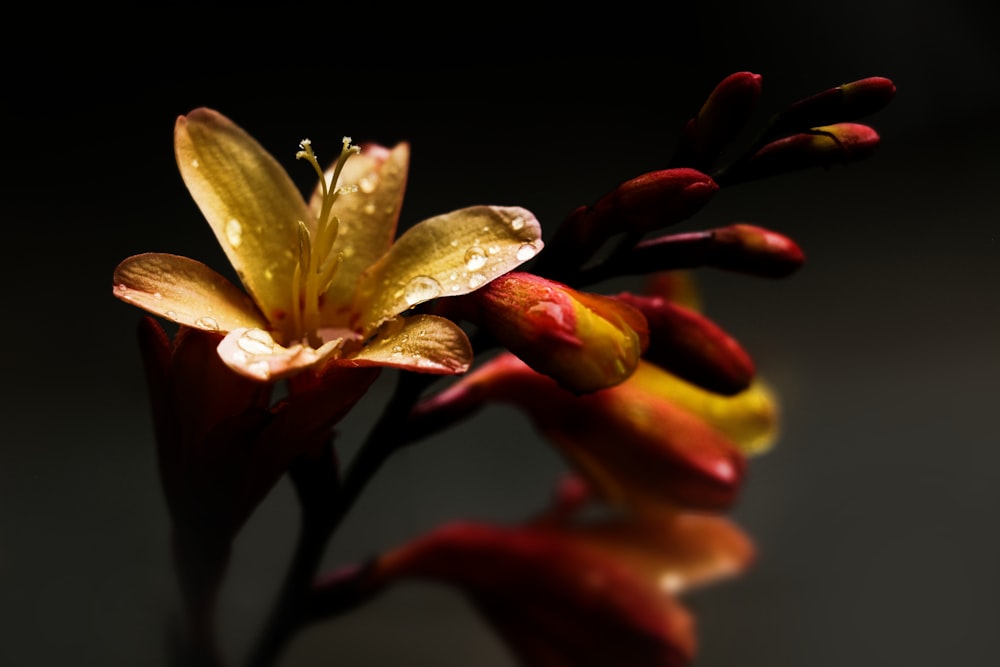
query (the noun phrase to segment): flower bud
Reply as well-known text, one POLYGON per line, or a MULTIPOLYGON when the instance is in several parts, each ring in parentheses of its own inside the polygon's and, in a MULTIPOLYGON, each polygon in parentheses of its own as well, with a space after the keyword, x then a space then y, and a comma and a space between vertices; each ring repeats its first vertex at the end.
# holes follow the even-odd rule
POLYGON ((849 163, 869 156, 879 144, 879 136, 875 130, 866 125, 846 122, 819 127, 770 142, 764 146, 745 162, 737 165, 724 176, 719 176, 720 182, 728 185, 766 177, 781 173, 819 166, 828 167, 836 163, 849 163))
POLYGON ((796 102, 775 117, 771 124, 770 132, 781 133, 857 119, 874 113, 885 107, 891 101, 897 89, 891 80, 881 77, 869 77, 826 90, 796 102))
POLYGON ((704 170, 710 168, 718 158, 722 150, 742 131, 755 109, 761 93, 761 75, 749 72, 738 72, 725 77, 714 89, 695 117, 688 121, 682 133, 673 164, 689 166, 704 170))
POLYGON ((709 391, 727 395, 735 394, 749 387, 755 372, 753 361, 739 343, 713 322, 698 312, 662 298, 623 293, 616 297, 637 308, 646 317, 650 332, 650 344, 643 357, 672 373, 709 391))
POLYGON ((619 275, 632 275, 708 266, 768 278, 783 278, 794 272, 804 263, 805 257, 800 247, 788 237, 761 227, 743 223, 739 223, 716 229, 665 236, 642 241, 619 262, 614 263, 613 268, 619 275))
POLYGON ((372 574, 387 583, 404 578, 423 578, 450 583, 465 592, 525 664, 545 666, 603 667, 607 665, 655 665, 659 667, 678 667, 691 663, 695 650, 693 619, 674 597, 610 554, 555 531, 526 527, 506 527, 464 522, 447 524, 375 561, 372 574))
MULTIPOLYGON (((699 415, 675 403, 662 386, 666 383, 625 381, 613 387, 579 397, 557 386, 553 380, 535 372, 511 354, 501 354, 480 366, 415 411, 413 428, 419 433, 443 415, 464 416, 491 401, 511 403, 525 410, 536 426, 590 482, 606 501, 627 507, 666 506, 708 510, 728 509, 738 496, 745 468, 745 457, 725 432, 699 415)), ((711 418, 725 420, 726 411, 722 410, 711 418)), ((652 365, 640 362, 637 371, 652 365)), ((705 406, 691 400, 692 407, 705 406)))
POLYGON ((579 207, 559 227, 554 237, 547 247, 546 261, 559 263, 561 270, 566 266, 577 268, 588 260, 611 238, 619 234, 628 233, 640 236, 650 231, 679 223, 693 215, 709 201, 718 189, 718 184, 708 175, 692 168, 673 168, 643 174, 623 183, 592 205, 579 207))
POLYGON ((610 297, 577 291, 563 284, 523 272, 511 272, 466 297, 470 306, 466 316, 476 324, 483 327, 501 344, 538 372, 552 377, 563 387, 575 393, 588 393, 618 384, 632 373, 648 340, 646 322, 640 313, 630 306, 610 297))

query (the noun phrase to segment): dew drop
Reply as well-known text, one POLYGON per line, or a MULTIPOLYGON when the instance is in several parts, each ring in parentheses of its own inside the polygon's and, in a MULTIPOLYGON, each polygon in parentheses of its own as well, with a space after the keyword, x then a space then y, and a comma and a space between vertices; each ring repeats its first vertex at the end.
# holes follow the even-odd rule
POLYGON ((242 241, 242 224, 236 219, 230 219, 225 226, 225 232, 228 242, 234 247, 238 247, 242 241))
POLYGON ((154 292, 152 295, 154 299, 158 300, 162 300, 163 296, 160 292, 154 292))
POLYGON ((477 246, 469 248, 465 254, 465 264, 468 270, 473 271, 481 269, 487 263, 487 256, 483 249, 477 246))
POLYGON ((378 174, 372 173, 360 179, 358 183, 358 186, 361 192, 369 194, 375 191, 378 181, 378 174))
POLYGON ((495 244, 491 244, 488 248, 488 254, 493 255, 499 252, 501 248, 497 245, 495 244))
POLYGON ((213 331, 218 331, 220 328, 218 321, 214 318, 210 316, 204 316, 199 318, 194 322, 195 326, 201 328, 213 331))
POLYGON ((375 213, 376 207, 374 203, 370 202, 364 206, 363 210, 365 214, 371 215, 375 213))
POLYGON ((458 245, 458 240, 456 239, 454 239, 450 241, 450 246, 453 247, 457 247, 458 245))
POLYGON ((527 261, 536 255, 537 251, 536 247, 531 243, 525 243, 519 247, 516 253, 516 258, 521 261, 527 261))
POLYGON ((121 294, 125 294, 129 291, 127 286, 124 284, 118 284, 114 286, 115 292, 121 294))
POLYGON ((238 347, 245 352, 252 355, 266 355, 272 353, 274 346, 273 340, 267 332, 259 329, 250 329, 242 334, 237 342, 238 347))
POLYGON ((192 167, 196 169, 200 168, 200 163, 198 159, 192 159, 190 163, 192 167))
POLYGON ((470 276, 469 281, 469 288, 475 289, 482 285, 486 281, 486 277, 479 273, 475 273, 470 276))
POLYGON ((167 318, 174 320, 178 317, 177 313, 176 312, 171 310, 167 310, 164 314, 167 318))
POLYGON ((432 299, 440 295, 442 291, 440 284, 433 278, 428 276, 416 276, 408 282, 404 289, 404 298, 407 304, 410 306, 432 299))
POLYGON ((510 220, 510 224, 513 230, 517 231, 522 229, 525 225, 525 221, 522 217, 518 216, 510 220))

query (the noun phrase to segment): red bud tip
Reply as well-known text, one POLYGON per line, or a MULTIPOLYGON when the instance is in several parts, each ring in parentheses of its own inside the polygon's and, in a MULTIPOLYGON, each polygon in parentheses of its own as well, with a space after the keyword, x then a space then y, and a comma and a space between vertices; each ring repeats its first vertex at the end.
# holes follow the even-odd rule
POLYGON ((702 169, 710 168, 726 145, 733 140, 746 125, 755 109, 761 94, 761 75, 749 72, 739 72, 730 75, 721 81, 712 92, 696 116, 687 123, 678 146, 678 151, 673 163, 679 165, 686 165, 702 169))
POLYGON ((769 130, 774 135, 790 132, 798 132, 813 127, 855 120, 873 114, 886 106, 895 95, 896 88, 892 81, 883 77, 869 77, 826 90, 792 104, 786 110, 775 117, 769 130))
POLYGON ((692 168, 675 168, 646 173, 627 181, 596 203, 594 211, 615 222, 618 231, 629 231, 641 234, 678 223, 690 217, 704 206, 718 190, 718 186, 710 176, 692 168))
POLYGON ((764 277, 781 278, 788 276, 800 268, 805 260, 804 252, 792 239, 780 234, 751 224, 735 224, 713 230, 713 237, 719 245, 715 265, 721 268, 748 273, 764 277))

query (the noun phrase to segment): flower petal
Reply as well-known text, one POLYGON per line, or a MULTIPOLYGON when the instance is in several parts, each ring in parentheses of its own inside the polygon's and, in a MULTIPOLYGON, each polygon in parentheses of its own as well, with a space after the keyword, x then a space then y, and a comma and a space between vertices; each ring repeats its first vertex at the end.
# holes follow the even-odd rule
POLYGON ((181 324, 205 330, 226 332, 241 327, 267 327, 266 321, 248 296, 224 277, 200 262, 181 256, 158 253, 147 253, 130 257, 119 264, 114 273, 114 295, 152 313, 181 324))
POLYGON ((244 284, 270 322, 279 329, 292 304, 292 277, 298 256, 292 251, 298 247, 298 222, 309 220, 307 207, 295 185, 281 166, 253 138, 223 115, 209 109, 200 108, 178 118, 175 128, 175 149, 178 165, 184 181, 244 284))
POLYGON ((249 328, 239 328, 231 331, 219 344, 218 351, 224 363, 235 371, 247 377, 261 381, 270 382, 289 377, 324 360, 343 345, 344 340, 340 338, 328 342, 317 349, 301 344, 285 347, 277 343, 268 331, 261 329, 249 328))
POLYGON ((455 296, 468 293, 534 257, 543 247, 540 224, 530 211, 517 207, 476 206, 455 211, 425 220, 405 232, 393 245, 388 253, 362 275, 355 310, 362 319, 355 325, 367 330, 419 303, 442 296, 455 296))
POLYGON ((754 380, 746 390, 731 396, 725 396, 708 391, 679 378, 650 363, 641 362, 632 377, 632 383, 653 394, 660 396, 680 408, 695 415, 732 440, 746 456, 764 453, 772 447, 778 435, 778 402, 771 389, 761 380, 754 380))
MULTIPOLYGON (((395 235, 406 183, 410 151, 408 143, 401 143, 390 149, 376 145, 365 146, 360 154, 351 157, 345 164, 336 187, 355 189, 340 196, 333 205, 333 214, 339 221, 337 238, 333 247, 333 253, 340 256, 341 262, 324 299, 322 319, 325 323, 344 324, 352 302, 359 275, 389 250, 395 235)), ((311 217, 317 217, 322 203, 322 191, 318 186, 310 202, 311 217)), ((326 174, 328 184, 333 176, 332 167, 326 174)))
POLYGON ((360 366, 369 365, 387 366, 434 374, 459 374, 468 370, 472 360, 472 347, 464 331, 451 321, 441 317, 423 314, 417 314, 412 316, 395 318, 387 321, 380 328, 373 339, 358 352, 350 357, 351 364, 360 366))

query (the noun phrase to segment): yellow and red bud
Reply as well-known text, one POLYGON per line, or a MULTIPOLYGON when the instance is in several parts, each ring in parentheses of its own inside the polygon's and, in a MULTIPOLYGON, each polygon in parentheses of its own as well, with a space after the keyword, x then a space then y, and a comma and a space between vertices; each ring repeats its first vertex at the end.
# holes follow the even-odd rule
POLYGON ((603 667, 607 665, 647 665, 659 667, 678 667, 691 663, 696 648, 692 617, 672 595, 611 554, 556 531, 527 527, 505 527, 464 521, 446 525, 374 561, 371 575, 387 583, 406 578, 432 579, 453 585, 466 593, 524 663, 541 667, 603 667))
POLYGON ((620 275, 634 275, 696 268, 708 266, 768 278, 783 278, 797 270, 805 261, 804 253, 793 240, 776 232, 745 223, 739 223, 715 229, 663 236, 640 242, 620 260, 613 264, 613 269, 620 275))
POLYGON ((738 342, 712 321, 696 311, 660 297, 622 293, 616 297, 636 308, 645 316, 649 326, 650 344, 643 356, 647 360, 686 380, 707 390, 726 395, 736 394, 749 387, 755 372, 755 366, 750 356, 738 342))
POLYGON ((858 119, 876 112, 885 107, 895 95, 896 88, 892 80, 882 77, 869 77, 823 91, 807 98, 797 101, 774 118, 769 131, 776 133, 781 133, 858 119))
POLYGON ((524 272, 512 272, 502 276, 467 297, 467 318, 486 330, 501 344, 538 372, 552 377, 563 387, 575 393, 588 393, 618 384, 631 374, 648 342, 647 325, 641 314, 630 306, 610 297, 578 291, 563 284, 524 272))
POLYGON ((688 121, 682 133, 673 163, 703 169, 709 169, 718 158, 722 150, 743 130, 753 113, 761 94, 761 75, 749 72, 737 72, 726 77, 715 87, 695 117, 688 121))
POLYGON ((818 127, 770 142, 764 146, 748 159, 720 178, 727 185, 766 177, 781 173, 819 166, 824 167, 852 162, 869 156, 879 144, 879 135, 873 128, 862 124, 846 122, 818 127))

